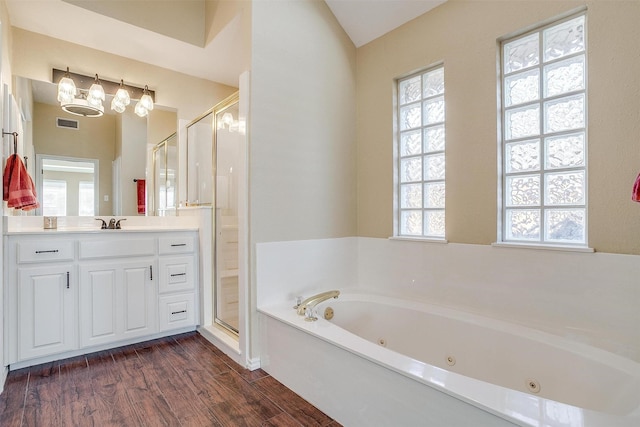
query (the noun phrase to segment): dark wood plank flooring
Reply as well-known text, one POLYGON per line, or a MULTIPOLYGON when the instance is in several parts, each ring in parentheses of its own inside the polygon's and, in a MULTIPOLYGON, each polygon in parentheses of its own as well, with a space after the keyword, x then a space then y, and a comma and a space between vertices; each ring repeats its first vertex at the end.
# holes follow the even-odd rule
POLYGON ((338 423, 294 393, 262 370, 250 371, 242 368, 196 332, 193 332, 49 363, 10 372, 3 392, 0 396, 0 427, 37 426, 313 426, 340 427, 338 423))

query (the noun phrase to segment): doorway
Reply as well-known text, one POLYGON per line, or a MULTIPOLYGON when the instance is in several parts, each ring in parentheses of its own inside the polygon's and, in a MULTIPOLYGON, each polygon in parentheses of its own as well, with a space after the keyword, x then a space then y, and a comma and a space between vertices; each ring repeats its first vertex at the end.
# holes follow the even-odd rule
POLYGON ((99 214, 99 193, 98 189, 99 163, 98 159, 92 159, 56 156, 50 155, 36 155, 37 164, 36 183, 40 205, 36 212, 37 215, 52 216, 93 216, 99 214))

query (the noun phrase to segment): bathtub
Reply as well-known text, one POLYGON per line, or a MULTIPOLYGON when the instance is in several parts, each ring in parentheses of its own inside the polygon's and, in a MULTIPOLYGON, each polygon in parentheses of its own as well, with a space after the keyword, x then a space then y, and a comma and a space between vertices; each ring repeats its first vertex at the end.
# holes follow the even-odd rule
POLYGON ((316 306, 318 321, 308 322, 296 314, 290 302, 258 308, 261 315, 261 364, 263 369, 331 416, 346 426, 497 426, 510 425, 564 427, 591 427, 640 426, 640 364, 605 351, 536 330, 444 307, 354 291, 344 291, 337 300, 332 299, 316 306), (325 320, 322 315, 328 306, 333 310, 333 318, 325 320))

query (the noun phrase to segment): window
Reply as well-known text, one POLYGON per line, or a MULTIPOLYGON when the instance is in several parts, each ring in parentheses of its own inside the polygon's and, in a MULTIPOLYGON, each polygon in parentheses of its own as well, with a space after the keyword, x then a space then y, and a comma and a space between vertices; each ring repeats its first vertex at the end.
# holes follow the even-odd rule
POLYGON ((586 57, 585 16, 580 15, 543 27, 519 37, 501 42, 502 120, 502 241, 509 242, 573 245, 586 245, 587 203, 586 187, 587 177, 586 57))
POLYGON ((396 219, 398 236, 444 239, 445 235, 445 110, 444 87, 444 66, 438 67, 398 80, 397 85, 398 98, 397 175, 396 195, 397 201, 396 219))
POLYGON ((43 181, 43 200, 42 207, 44 216, 66 216, 67 185, 66 181, 45 179, 43 181))
POLYGON ((94 216, 94 185, 93 181, 79 181, 78 214, 80 216, 94 216))

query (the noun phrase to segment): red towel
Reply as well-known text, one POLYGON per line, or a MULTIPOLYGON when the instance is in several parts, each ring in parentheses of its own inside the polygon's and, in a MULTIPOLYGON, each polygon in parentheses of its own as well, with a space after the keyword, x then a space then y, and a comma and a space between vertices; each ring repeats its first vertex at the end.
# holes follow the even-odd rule
POLYGON ((145 195, 146 191, 146 184, 144 179, 137 179, 137 198, 138 214, 146 214, 146 199, 145 195))
POLYGON ((36 195, 35 187, 32 180, 27 171, 22 161, 18 155, 14 154, 7 159, 7 163, 5 167, 3 178, 3 200, 8 202, 7 207, 12 208, 21 209, 26 211, 36 209, 39 205, 36 195))
POLYGON ((638 202, 640 202, 640 174, 639 174, 635 181, 633 188, 632 196, 632 200, 638 202))

